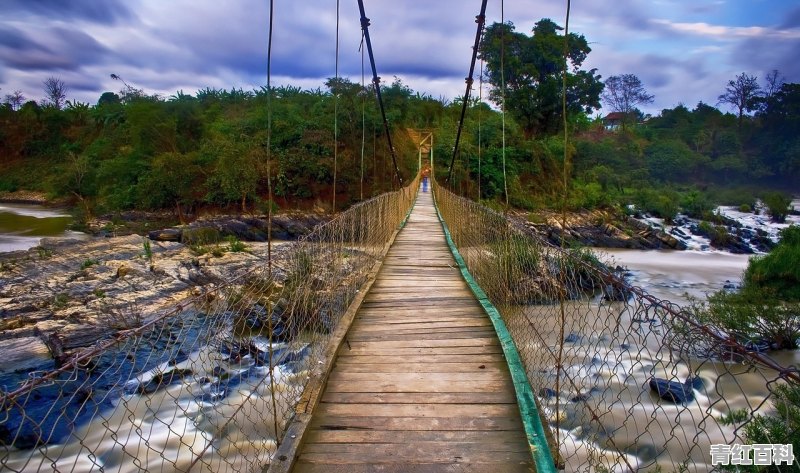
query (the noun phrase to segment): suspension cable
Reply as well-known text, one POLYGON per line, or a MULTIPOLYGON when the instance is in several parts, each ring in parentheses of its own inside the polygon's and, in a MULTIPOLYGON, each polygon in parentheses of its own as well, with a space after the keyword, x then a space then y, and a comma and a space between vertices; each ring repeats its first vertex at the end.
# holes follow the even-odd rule
POLYGON ((481 191, 481 170, 482 124, 483 84, 483 79, 484 61, 481 57, 479 79, 479 105, 477 114, 478 122, 478 148, 477 152, 478 164, 478 196, 477 201, 480 202, 482 196, 481 191))
POLYGON ((461 135, 464 123, 465 116, 473 83, 473 76, 481 37, 483 32, 485 21, 485 13, 488 0, 482 0, 480 13, 476 18, 477 28, 473 48, 468 77, 466 79, 466 88, 456 137, 447 178, 445 180, 445 184, 448 183, 452 175, 455 159, 458 152, 461 135))
POLYGON ((364 185, 364 166, 365 152, 366 130, 366 96, 365 73, 364 39, 363 32, 359 50, 361 54, 361 84, 362 90, 361 89, 362 98, 362 133, 361 148, 360 171, 360 200, 364 199, 363 191, 364 185))
POLYGON ((273 27, 274 0, 270 0, 269 7, 268 39, 267 60, 267 112, 266 163, 267 177, 268 199, 268 224, 267 238, 268 242, 268 268, 270 275, 272 272, 272 224, 273 198, 271 178, 271 162, 272 154, 271 149, 272 127, 272 99, 271 76, 271 63, 272 49, 273 27))
MULTIPOLYGON (((271 75, 272 42, 273 34, 274 0, 270 0, 269 13, 267 64, 267 174, 268 197, 268 223, 267 228, 268 250, 268 274, 272 275, 272 223, 273 201, 271 177, 271 147, 272 125, 272 98, 271 75)), ((275 392, 275 383, 273 355, 272 331, 272 318, 270 315, 269 320, 269 340, 268 353, 269 359, 270 387, 272 393, 275 392)), ((273 412, 277 413, 277 405, 274 393, 272 399, 272 406, 273 412)), ((273 417, 273 428, 278 432, 277 416, 273 417)), ((271 315, 272 309, 272 301, 267 303, 267 309, 271 315)))
POLYGON ((505 199, 505 207, 507 212, 509 204, 506 169, 506 127, 505 114, 506 108, 505 73, 504 69, 505 57, 505 26, 506 28, 504 17, 504 0, 501 0, 501 106, 502 128, 502 163, 503 179, 505 199))
MULTIPOLYGON (((568 156, 567 141, 568 135, 566 109, 567 65, 569 29, 569 20, 571 5, 569 0, 567 0, 563 52, 562 100, 562 110, 564 130, 564 137, 563 188, 561 208, 561 247, 565 248, 566 221, 567 185, 567 162, 568 156)), ((559 392, 563 368, 564 336, 566 328, 565 298, 562 292, 559 296, 559 333, 560 339, 556 361, 556 375, 555 386, 556 392, 559 392)), ((561 411, 560 399, 556 399, 556 444, 558 445, 560 441, 559 427, 561 422, 560 417, 560 409, 561 411)), ((565 277, 562 273, 562 278, 565 277)))
MULTIPOLYGON (((336 188, 338 159, 338 109, 339 95, 337 90, 334 90, 334 157, 332 203, 332 213, 336 213, 336 188)), ((334 87, 338 89, 340 84, 339 83, 339 33, 340 11, 340 0, 336 0, 336 22, 335 45, 335 72, 334 87)))
POLYGON ((564 207, 566 207, 566 203, 568 187, 568 161, 569 157, 568 146, 568 128, 567 105, 567 79, 568 69, 569 39, 569 23, 571 3, 570 0, 567 0, 567 7, 565 25, 563 52, 564 56, 563 61, 562 92, 562 114, 564 130, 564 152, 563 175, 563 191, 564 207))
POLYGON ((373 82, 375 89, 375 93, 379 104, 387 140, 393 163, 396 176, 401 186, 403 185, 403 180, 398 167, 394 148, 392 144, 389 126, 386 116, 380 88, 380 78, 377 74, 377 70, 370 38, 369 31, 370 20, 366 17, 363 0, 358 0, 361 19, 360 19, 365 41, 370 59, 373 76, 373 82))

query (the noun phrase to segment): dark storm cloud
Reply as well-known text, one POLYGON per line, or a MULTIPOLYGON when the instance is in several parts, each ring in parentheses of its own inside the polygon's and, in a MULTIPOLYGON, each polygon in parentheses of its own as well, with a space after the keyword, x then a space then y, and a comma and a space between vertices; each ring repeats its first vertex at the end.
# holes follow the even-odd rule
POLYGON ((14 27, 0 25, 0 61, 8 67, 29 71, 34 70, 76 70, 87 64, 97 63, 106 52, 106 48, 99 44, 95 39, 83 32, 60 27, 54 27, 48 30, 36 40, 32 39, 28 34, 14 27))
POLYGON ((615 8, 608 8, 607 4, 603 2, 587 2, 586 8, 583 8, 574 15, 579 18, 589 19, 593 22, 605 23, 610 22, 618 24, 621 31, 626 31, 622 28, 628 28, 640 31, 646 31, 657 29, 657 25, 653 25, 650 20, 650 16, 643 11, 635 0, 619 0, 615 2, 615 8))
POLYGON ((789 12, 781 25, 781 29, 789 29, 796 28, 800 27, 800 7, 796 7, 789 12))
POLYGON ((25 16, 40 16, 48 19, 57 18, 64 20, 84 20, 96 23, 107 24, 113 24, 136 17, 134 13, 122 1, 113 0, 3 0, 4 16, 12 17, 25 16))
POLYGON ((751 74, 756 73, 760 76, 773 69, 777 69, 786 77, 789 82, 800 82, 800 63, 797 59, 797 53, 800 49, 800 38, 785 39, 780 41, 773 38, 752 38, 740 44, 734 52, 731 59, 742 65, 743 69, 751 74))

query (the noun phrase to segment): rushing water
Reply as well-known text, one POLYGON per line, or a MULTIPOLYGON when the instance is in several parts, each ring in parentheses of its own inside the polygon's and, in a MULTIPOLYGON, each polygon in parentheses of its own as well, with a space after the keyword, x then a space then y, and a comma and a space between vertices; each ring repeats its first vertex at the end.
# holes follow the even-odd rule
POLYGON ((62 211, 46 208, 40 205, 24 204, 14 204, 0 203, 0 253, 5 252, 28 249, 38 245, 41 238, 46 237, 65 237, 72 238, 79 237, 84 234, 68 230, 72 217, 62 211))
MULTIPOLYGON (((306 378, 310 344, 301 342, 271 342, 263 337, 252 337, 244 356, 243 345, 231 339, 226 317, 212 317, 199 313, 190 312, 157 325, 150 331, 112 347, 93 359, 88 368, 65 373, 20 400, 24 408, 8 410, 0 425, 0 471, 104 471, 108 472, 163 471, 224 472, 259 471, 277 447, 275 428, 284 429, 285 414, 297 400, 298 387, 306 378), (274 362, 274 378, 270 379, 270 367, 274 362)), ((0 375, 0 385, 14 388, 35 372, 11 372, 0 375)))
POLYGON ((717 251, 699 251, 653 250, 647 251, 619 249, 598 250, 600 256, 605 255, 612 264, 627 268, 630 272, 630 282, 657 297, 681 304, 688 301, 687 295, 697 299, 705 299, 706 295, 725 288, 731 288, 740 284, 741 278, 751 256, 717 251))
MULTIPOLYGON (((713 443, 728 443, 735 437, 734 426, 720 424, 720 419, 732 411, 740 409, 766 411, 769 407, 758 409, 769 395, 768 383, 778 375, 768 370, 751 370, 740 364, 690 355, 695 345, 676 345, 678 352, 673 350, 656 306, 643 313, 630 312, 634 307, 615 302, 572 301, 565 304, 562 314, 569 332, 563 351, 564 370, 560 389, 556 393, 556 373, 552 368, 554 351, 541 350, 539 343, 522 346, 523 355, 541 369, 534 370, 532 382, 546 390, 542 403, 545 414, 556 431, 569 472, 591 465, 604 465, 609 472, 642 468, 646 471, 678 471, 677 464, 688 458, 688 471, 711 471, 709 448, 713 443), (697 384, 692 383, 694 400, 683 405, 663 401, 652 393, 648 383, 653 376, 682 382, 694 375, 697 384)), ((659 298, 684 305, 691 298, 703 300, 708 293, 738 285, 750 257, 715 251, 663 251, 608 250, 597 252, 629 270, 628 280, 659 298)), ((559 321, 549 306, 527 306, 521 319, 537 326, 545 345, 554 350, 559 344, 559 321)), ((774 360, 784 366, 800 364, 800 350, 769 352, 774 360)))

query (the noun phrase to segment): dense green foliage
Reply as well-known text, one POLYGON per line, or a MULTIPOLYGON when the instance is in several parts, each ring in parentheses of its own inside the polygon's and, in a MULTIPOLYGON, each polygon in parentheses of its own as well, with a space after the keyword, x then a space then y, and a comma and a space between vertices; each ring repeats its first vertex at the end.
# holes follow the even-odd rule
POLYGON ((762 293, 769 293, 779 300, 795 302, 800 302, 800 226, 793 225, 781 231, 781 242, 769 254, 751 259, 744 277, 744 288, 762 293))
POLYGON ((549 19, 542 19, 534 26, 531 37, 515 31, 512 23, 494 23, 488 27, 480 47, 481 58, 486 61, 488 80, 494 87, 490 95, 492 100, 499 105, 505 100, 508 110, 518 122, 527 136, 540 136, 557 132, 563 120, 562 105, 562 80, 565 66, 571 66, 567 75, 567 113, 573 115, 589 113, 600 106, 600 95, 603 85, 595 69, 587 71, 579 69, 591 50, 586 39, 581 35, 570 32, 567 43, 567 54, 569 65, 564 62, 564 36, 558 33, 564 29, 549 19))
MULTIPOLYGON (((275 195, 281 205, 328 203, 333 176, 334 122, 334 91, 339 97, 339 202, 347 203, 359 198, 361 174, 362 120, 366 135, 363 169, 366 197, 391 188, 393 174, 371 92, 345 80, 329 83, 330 91, 283 88, 273 89, 273 128, 269 164, 267 158, 267 93, 265 89, 254 91, 205 89, 192 96, 180 93, 167 99, 136 93, 104 93, 95 106, 67 101, 64 109, 28 102, 18 110, 0 105, 0 191, 35 190, 80 201, 87 212, 132 209, 174 209, 181 213, 209 205, 239 207, 242 211, 262 207, 267 194, 267 168, 270 173, 275 195)), ((400 135, 397 147, 409 160, 400 163, 406 177, 416 172, 416 161, 402 125, 431 126, 430 120, 444 113, 445 105, 428 97, 416 96, 398 81, 384 89, 400 135)))
MULTIPOLYGON (((768 444, 779 443, 792 445, 795 457, 800 449, 800 386, 793 384, 776 386, 773 399, 775 410, 774 415, 757 415, 752 422, 748 423, 744 428, 745 436, 750 444, 768 444)), ((757 471, 778 473, 786 470, 785 462, 782 466, 774 465, 763 467, 753 467, 752 469, 757 471)))
POLYGON ((791 226, 782 231, 780 243, 767 255, 752 258, 745 272, 742 287, 738 292, 721 291, 709 296, 708 304, 699 311, 700 319, 721 329, 740 341, 765 341, 777 348, 797 348, 800 340, 800 226, 791 226))

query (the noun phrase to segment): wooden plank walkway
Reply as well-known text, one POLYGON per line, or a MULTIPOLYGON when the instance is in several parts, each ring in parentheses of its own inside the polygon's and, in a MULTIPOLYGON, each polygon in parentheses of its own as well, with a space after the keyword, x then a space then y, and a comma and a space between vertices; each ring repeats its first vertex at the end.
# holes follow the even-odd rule
POLYGON ((294 467, 294 472, 432 472, 436 471, 501 472, 533 471, 531 455, 520 418, 512 383, 500 344, 490 321, 462 278, 447 245, 429 193, 421 193, 407 225, 397 236, 369 293, 365 298, 340 349, 321 400, 314 413, 294 467))

